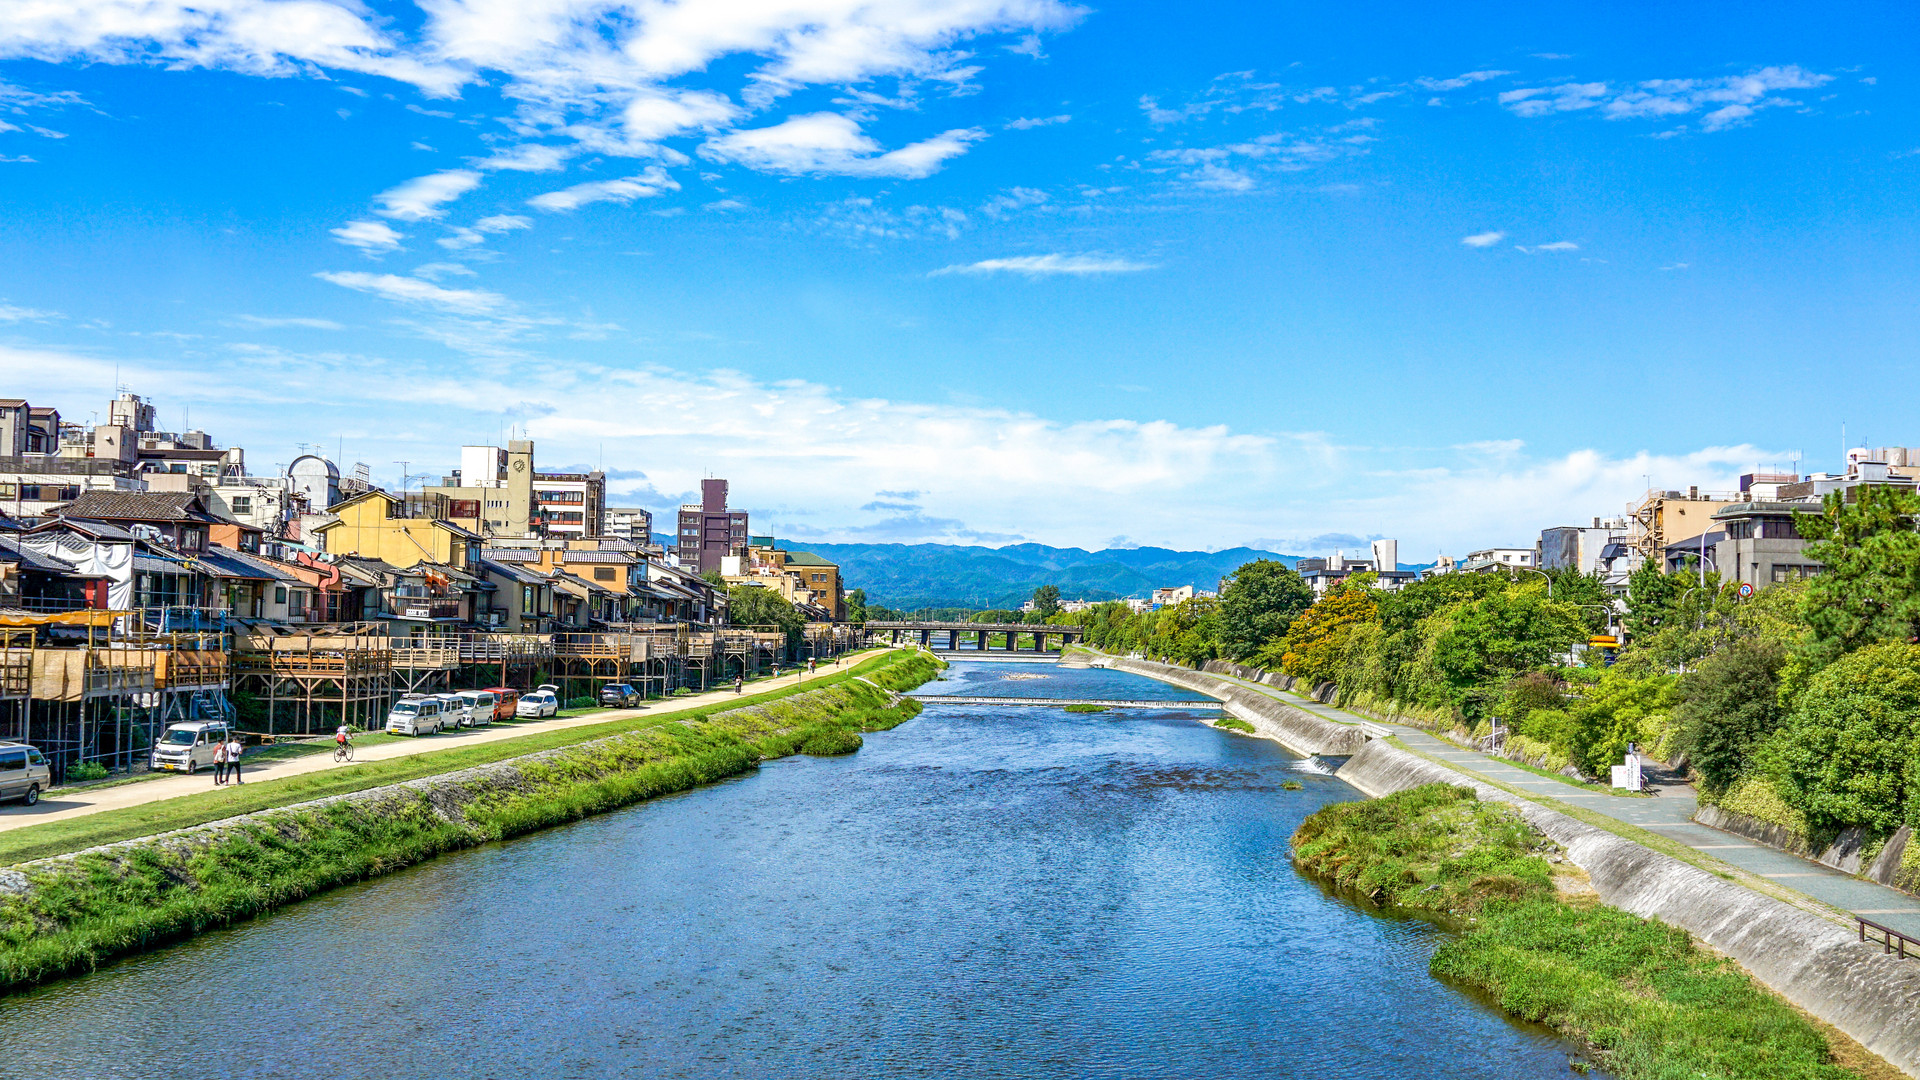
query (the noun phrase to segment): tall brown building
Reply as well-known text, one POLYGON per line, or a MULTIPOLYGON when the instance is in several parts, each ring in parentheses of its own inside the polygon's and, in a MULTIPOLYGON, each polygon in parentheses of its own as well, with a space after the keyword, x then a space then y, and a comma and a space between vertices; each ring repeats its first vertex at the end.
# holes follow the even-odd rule
POLYGON ((678 515, 679 525, 675 550, 681 566, 699 573, 720 570, 722 557, 745 555, 748 544, 748 512, 727 510, 728 481, 722 479, 706 479, 701 482, 702 503, 682 505, 678 515))

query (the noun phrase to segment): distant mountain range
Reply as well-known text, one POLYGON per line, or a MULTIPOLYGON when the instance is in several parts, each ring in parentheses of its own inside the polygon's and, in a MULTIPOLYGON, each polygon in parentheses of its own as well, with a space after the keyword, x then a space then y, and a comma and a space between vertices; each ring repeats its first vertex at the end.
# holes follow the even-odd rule
POLYGON ((1293 566, 1298 557, 1242 547, 1213 552, 1181 551, 1148 547, 1091 551, 1030 543, 993 548, 927 544, 842 544, 781 541, 783 548, 811 551, 840 565, 846 590, 865 589, 869 603, 907 610, 925 607, 1018 608, 1042 585, 1058 586, 1063 599, 1105 600, 1147 596, 1156 588, 1189 585, 1208 590, 1216 589, 1221 578, 1250 560, 1268 558, 1293 566))

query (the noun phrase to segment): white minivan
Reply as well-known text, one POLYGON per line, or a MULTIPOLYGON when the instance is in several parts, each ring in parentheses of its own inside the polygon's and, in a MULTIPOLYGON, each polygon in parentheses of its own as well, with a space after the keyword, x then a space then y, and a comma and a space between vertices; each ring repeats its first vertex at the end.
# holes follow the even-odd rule
POLYGON ((213 764, 216 748, 230 738, 230 726, 224 722, 194 722, 169 725, 150 752, 150 768, 154 770, 182 771, 190 774, 213 764))
POLYGON ((555 693, 541 689, 521 696, 516 706, 516 716, 520 718, 543 718, 557 715, 559 703, 555 693))
POLYGON ((457 692, 454 696, 461 700, 465 713, 462 721, 468 726, 488 725, 495 719, 499 698, 494 692, 485 690, 468 690, 457 692))
POLYGON ((471 705, 457 693, 448 692, 431 695, 440 701, 443 719, 443 726, 448 729, 454 729, 472 726, 471 719, 471 705))
POLYGON ((37 805, 41 792, 51 787, 51 770, 48 761, 36 748, 22 743, 3 741, 0 745, 0 800, 20 799, 28 806, 37 805))
POLYGON ((392 706, 386 718, 385 729, 388 733, 417 736, 438 733, 446 726, 449 718, 444 714, 441 701, 435 697, 409 696, 399 701, 392 706))

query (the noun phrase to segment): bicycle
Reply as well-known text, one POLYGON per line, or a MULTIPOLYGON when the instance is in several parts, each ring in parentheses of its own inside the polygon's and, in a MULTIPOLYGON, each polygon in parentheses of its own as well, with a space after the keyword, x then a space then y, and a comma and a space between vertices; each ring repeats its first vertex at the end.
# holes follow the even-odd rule
POLYGON ((349 762, 353 760, 353 747, 351 743, 338 744, 332 756, 335 762, 349 762))

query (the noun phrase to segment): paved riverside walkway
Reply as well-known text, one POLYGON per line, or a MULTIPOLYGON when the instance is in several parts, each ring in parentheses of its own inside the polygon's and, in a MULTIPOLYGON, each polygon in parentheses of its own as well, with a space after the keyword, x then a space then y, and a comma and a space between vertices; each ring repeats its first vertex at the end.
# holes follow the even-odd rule
POLYGON ((1577 786, 1530 772, 1498 757, 1466 749, 1419 728, 1378 721, 1265 685, 1226 675, 1216 675, 1333 722, 1387 727, 1410 748, 1500 786, 1575 806, 1644 829, 1844 913, 1850 927, 1852 915, 1860 915, 1913 937, 1920 937, 1920 898, 1834 870, 1821 864, 1690 820, 1697 806, 1694 788, 1683 782, 1663 775, 1652 785, 1650 798, 1613 795, 1597 788, 1577 786))
MULTIPOLYGON (((823 665, 813 676, 789 675, 749 682, 744 695, 736 695, 731 685, 701 694, 652 701, 644 708, 595 710, 580 715, 450 731, 421 738, 357 747, 354 762, 334 763, 330 751, 251 764, 243 755, 242 778, 248 784, 331 769, 351 769, 366 762, 421 755, 652 714, 675 713, 729 702, 819 679, 843 671, 868 656, 865 652, 842 657, 839 665, 823 665)), ((96 788, 53 789, 33 808, 16 803, 0 804, 0 832, 156 802, 215 789, 210 767, 194 775, 172 773, 134 782, 96 788)))

